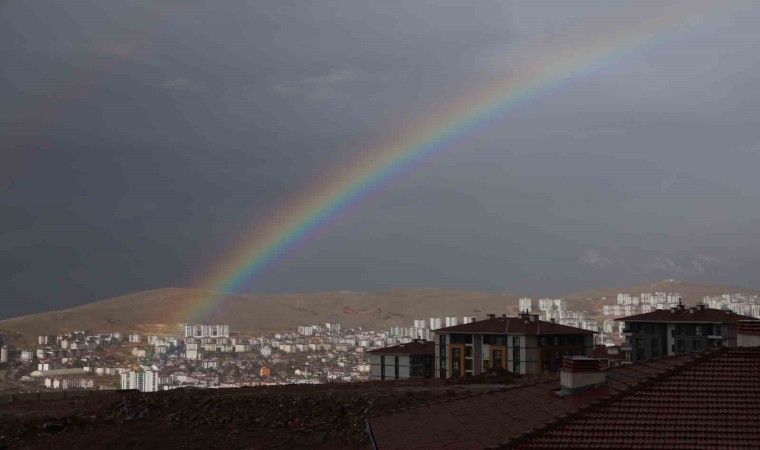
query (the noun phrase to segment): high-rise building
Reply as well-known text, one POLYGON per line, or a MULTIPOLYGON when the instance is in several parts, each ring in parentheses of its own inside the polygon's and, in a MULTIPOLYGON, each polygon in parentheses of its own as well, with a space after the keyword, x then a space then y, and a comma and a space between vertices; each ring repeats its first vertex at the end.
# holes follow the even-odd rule
POLYGON ((145 370, 141 371, 130 371, 121 374, 121 389, 135 389, 144 392, 157 392, 159 389, 158 376, 158 372, 150 370, 145 370))
POLYGON ((213 324, 187 324, 185 327, 185 338, 194 337, 199 338, 210 337, 214 338, 219 337, 229 337, 229 325, 213 324))

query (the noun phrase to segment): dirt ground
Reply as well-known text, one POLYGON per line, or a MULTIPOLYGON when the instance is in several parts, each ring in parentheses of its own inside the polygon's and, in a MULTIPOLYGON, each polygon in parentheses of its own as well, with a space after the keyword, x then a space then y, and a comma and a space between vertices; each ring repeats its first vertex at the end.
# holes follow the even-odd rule
POLYGON ((66 400, 34 401, 0 405, 0 449, 131 449, 135 448, 194 449, 370 449, 371 445, 365 430, 365 417, 396 409, 478 393, 503 387, 499 384, 452 384, 432 382, 368 382, 364 383, 325 385, 301 385, 215 390, 197 390, 185 389, 147 394, 128 392, 66 400))

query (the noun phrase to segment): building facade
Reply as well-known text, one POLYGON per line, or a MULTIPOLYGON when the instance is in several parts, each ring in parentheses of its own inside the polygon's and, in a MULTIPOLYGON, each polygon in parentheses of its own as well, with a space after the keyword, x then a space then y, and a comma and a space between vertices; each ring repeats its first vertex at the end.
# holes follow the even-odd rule
POLYGON ((121 389, 127 389, 125 390, 135 389, 144 392, 157 392, 159 389, 158 371, 144 370, 146 371, 130 371, 121 374, 121 389))
POLYGON ((411 342, 394 346, 369 351, 370 359, 370 374, 372 380, 381 380, 430 378, 434 376, 435 347, 433 342, 421 340, 416 340, 411 342))
POLYGON ((532 373, 536 374, 557 372, 561 367, 564 356, 592 356, 594 345, 592 331, 538 320, 538 316, 524 313, 516 317, 503 316, 499 318, 490 313, 487 319, 440 329, 435 332, 435 378, 454 378, 477 375, 491 369, 499 367, 513 373, 520 374, 532 373))
POLYGON ((711 347, 726 346, 732 347, 737 345, 737 322, 741 320, 750 320, 754 318, 737 314, 729 310, 708 309, 703 303, 693 307, 687 307, 680 303, 668 310, 657 310, 649 313, 614 319, 624 323, 622 332, 626 340, 621 348, 627 361, 637 362, 659 357, 701 351, 711 347))

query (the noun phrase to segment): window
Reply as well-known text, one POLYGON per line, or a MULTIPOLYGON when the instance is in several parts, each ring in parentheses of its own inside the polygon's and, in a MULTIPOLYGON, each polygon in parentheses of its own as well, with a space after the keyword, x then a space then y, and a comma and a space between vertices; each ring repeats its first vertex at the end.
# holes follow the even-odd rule
POLYGON ((685 342, 683 339, 679 339, 677 342, 677 353, 685 353, 686 349, 685 346, 685 342))
POLYGON ((394 375, 396 380, 400 379, 399 378, 399 356, 395 356, 394 365, 395 373, 394 375))
POLYGON ((383 354, 380 359, 380 366, 381 364, 380 371, 380 376, 381 380, 385 380, 385 357, 383 354))
POLYGON ((451 349, 451 376, 454 378, 458 378, 462 375, 461 358, 462 353, 461 352, 461 348, 453 347, 451 349))
POLYGON ((696 340, 692 342, 692 350, 695 351, 701 351, 702 349, 702 342, 700 341, 696 340))
POLYGON ((515 373, 520 373, 521 368, 520 367, 520 337, 513 337, 512 347, 513 355, 512 354, 513 359, 513 363, 512 372, 515 373))
POLYGON ((493 350, 493 358, 492 367, 503 367, 503 354, 502 350, 493 350))
POLYGON ((496 345, 506 345, 506 336, 504 335, 483 335, 482 340, 483 344, 496 345))
POLYGON ((659 345, 659 340, 657 339, 652 339, 651 344, 651 357, 658 357, 660 356, 659 345))
POLYGON ((636 345, 638 349, 642 349, 645 348, 645 340, 642 338, 637 338, 636 341, 636 345))
POLYGON ((450 343, 453 344, 464 344, 466 340, 466 335, 462 334, 451 334, 450 337, 450 343))
POLYGON ((702 336, 703 334, 703 328, 701 325, 697 325, 695 328, 695 335, 698 336, 702 336))
POLYGON ((447 378, 447 354, 446 335, 440 335, 439 340, 439 377, 443 379, 447 378))

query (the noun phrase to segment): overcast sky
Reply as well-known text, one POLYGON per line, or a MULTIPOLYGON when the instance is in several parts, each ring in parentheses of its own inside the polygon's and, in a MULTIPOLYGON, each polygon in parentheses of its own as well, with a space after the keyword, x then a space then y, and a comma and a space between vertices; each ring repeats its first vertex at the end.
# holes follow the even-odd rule
MULTIPOLYGON (((404 126, 432 114, 448 98, 475 90, 481 80, 501 78, 543 56, 541 43, 561 39, 565 30, 579 23, 603 26, 605 18, 630 8, 629 2, 524 1, 274 1, 222 2, 133 0, 129 1, 0 1, 0 317, 67 307, 140 290, 172 286, 194 286, 240 239, 311 186, 404 126), (517 53, 530 42, 531 54, 517 53)), ((550 295, 605 285, 627 285, 670 278, 756 287, 760 266, 760 9, 754 2, 721 2, 720 7, 667 31, 648 45, 597 63, 591 69, 535 97, 384 188, 244 289, 254 292, 377 290, 407 287, 440 287, 550 295)), ((645 14, 656 15, 666 2, 648 2, 645 14)), ((700 8, 695 1, 680 5, 686 12, 700 8)))

